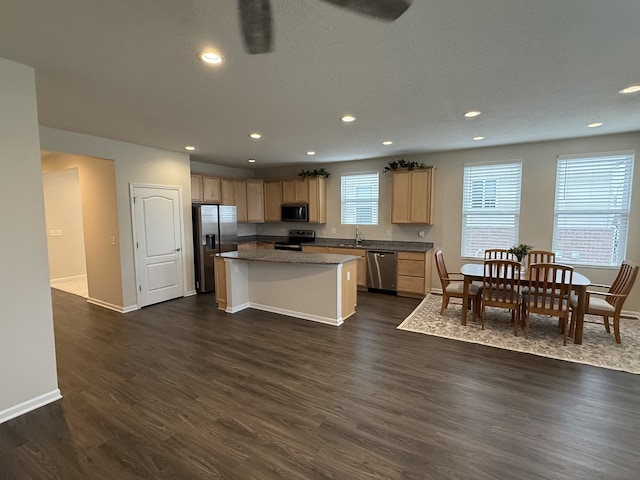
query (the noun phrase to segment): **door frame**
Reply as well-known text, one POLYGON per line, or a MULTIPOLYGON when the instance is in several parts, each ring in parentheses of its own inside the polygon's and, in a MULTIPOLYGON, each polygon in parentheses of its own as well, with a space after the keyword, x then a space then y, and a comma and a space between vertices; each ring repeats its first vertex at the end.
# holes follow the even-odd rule
POLYGON ((139 267, 138 254, 136 246, 137 242, 135 205, 134 200, 134 192, 135 188, 148 188, 170 190, 177 191, 178 195, 178 210, 180 230, 180 237, 182 244, 182 268, 183 286, 182 297, 186 296, 187 288, 185 253, 185 239, 183 205, 182 186, 178 185, 165 185, 159 184, 137 183, 130 182, 129 185, 129 196, 132 225, 134 268, 135 285, 136 295, 136 310, 141 308, 140 290, 138 287, 140 284, 139 280, 140 274, 139 267))

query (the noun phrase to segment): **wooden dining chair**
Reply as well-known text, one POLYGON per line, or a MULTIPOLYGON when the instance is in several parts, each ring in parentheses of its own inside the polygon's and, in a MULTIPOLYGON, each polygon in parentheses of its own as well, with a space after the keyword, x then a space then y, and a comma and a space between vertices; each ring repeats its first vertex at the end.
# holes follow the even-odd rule
POLYGON ((565 347, 569 328, 570 294, 572 289, 573 275, 573 267, 554 263, 535 263, 528 266, 527 291, 522 294, 522 312, 526 339, 528 336, 530 317, 531 313, 558 317, 565 347))
POLYGON ((556 254, 554 252, 542 250, 530 250, 527 255, 527 265, 530 265, 534 263, 555 263, 556 258, 556 254))
MULTIPOLYGON (((446 267, 442 250, 438 250, 435 254, 435 261, 442 288, 442 304, 440 314, 442 315, 448 306, 450 298, 463 298, 464 290, 464 276, 459 273, 449 273, 446 267)), ((468 294, 471 304, 462 307, 468 309, 473 305, 473 319, 475 320, 480 308, 480 297, 481 287, 470 283, 468 287, 468 294)))
MULTIPOLYGON (((625 260, 622 264, 614 281, 611 286, 599 284, 591 284, 590 287, 600 288, 608 291, 587 290, 585 313, 603 317, 603 323, 608 334, 610 330, 609 318, 613 319, 614 334, 616 343, 621 344, 620 331, 620 315, 623 305, 633 286, 637 277, 640 267, 631 261, 625 260)), ((578 301, 575 295, 570 298, 571 313, 570 334, 573 334, 575 327, 574 317, 578 301)))
POLYGON ((482 289, 481 293, 482 297, 481 316, 482 328, 484 331, 486 310, 488 306, 511 310, 511 318, 515 335, 517 335, 517 330, 520 323, 521 298, 520 285, 520 271, 521 267, 520 263, 514 260, 508 260, 493 259, 484 261, 484 272, 482 289))
POLYGON ((512 260, 516 259, 515 255, 507 249, 486 249, 484 252, 484 259, 486 260, 493 259, 512 260))

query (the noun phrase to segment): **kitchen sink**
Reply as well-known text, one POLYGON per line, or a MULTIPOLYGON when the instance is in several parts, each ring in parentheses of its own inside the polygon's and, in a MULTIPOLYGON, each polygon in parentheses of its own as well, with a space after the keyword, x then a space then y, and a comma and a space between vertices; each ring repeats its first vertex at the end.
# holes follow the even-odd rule
POLYGON ((341 247, 358 248, 364 248, 364 245, 360 244, 356 245, 355 243, 351 244, 352 243, 342 243, 337 246, 341 247))

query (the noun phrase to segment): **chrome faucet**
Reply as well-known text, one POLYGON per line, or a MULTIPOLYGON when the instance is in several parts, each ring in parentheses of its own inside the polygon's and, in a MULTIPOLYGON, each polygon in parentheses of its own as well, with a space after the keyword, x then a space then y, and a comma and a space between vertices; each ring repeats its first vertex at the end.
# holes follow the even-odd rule
POLYGON ((364 238, 363 237, 359 231, 357 224, 355 227, 355 245, 358 246, 359 246, 364 238))

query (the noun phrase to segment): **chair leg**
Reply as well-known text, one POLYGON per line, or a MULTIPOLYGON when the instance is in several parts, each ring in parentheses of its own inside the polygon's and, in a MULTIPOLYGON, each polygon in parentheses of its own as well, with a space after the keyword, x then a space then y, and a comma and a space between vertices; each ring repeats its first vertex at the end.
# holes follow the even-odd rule
POLYGON ((441 308, 440 315, 443 315, 444 314, 444 310, 448 307, 449 297, 444 293, 443 292, 442 304, 441 308))
POLYGON ((514 326, 514 335, 518 337, 518 329, 520 321, 520 309, 522 308, 518 304, 517 308, 512 311, 512 314, 515 314, 515 320, 513 324, 514 326))
POLYGON ((617 345, 618 344, 622 343, 621 342, 619 327, 619 315, 614 315, 613 325, 614 327, 614 333, 617 345))
POLYGON ((481 330, 484 330, 485 324, 485 303, 483 302, 481 302, 481 330))
POLYGON ((574 317, 575 313, 573 309, 571 311, 570 318, 569 331, 568 333, 570 338, 573 338, 575 334, 575 319, 574 317))
POLYGON ((563 333, 563 344, 565 347, 567 343, 568 323, 568 312, 564 317, 560 318, 563 324, 563 329, 562 327, 563 333))
POLYGON ((525 338, 528 338, 529 326, 529 314, 526 308, 526 304, 525 304, 522 309, 524 328, 525 338))
POLYGON ((609 318, 605 315, 603 315, 603 319, 605 327, 607 333, 610 333, 610 329, 609 318))

